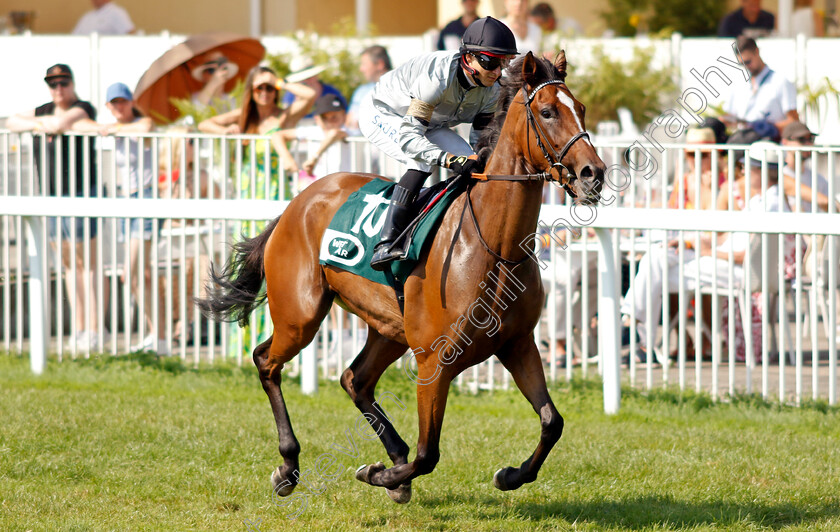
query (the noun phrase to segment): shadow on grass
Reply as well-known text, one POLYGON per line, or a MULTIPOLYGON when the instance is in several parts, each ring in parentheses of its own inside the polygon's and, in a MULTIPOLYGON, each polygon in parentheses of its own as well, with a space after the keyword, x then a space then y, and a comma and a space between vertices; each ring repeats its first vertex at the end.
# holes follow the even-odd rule
POLYGON ((563 520, 567 523, 588 523, 603 527, 620 527, 630 529, 665 528, 691 528, 711 525, 744 527, 751 526, 775 528, 837 518, 840 514, 840 507, 836 498, 818 503, 811 502, 770 504, 729 501, 697 502, 678 500, 668 496, 644 496, 620 500, 563 500, 540 503, 505 504, 505 497, 488 495, 481 496, 450 496, 415 501, 420 505, 433 511, 459 504, 478 506, 471 514, 477 518, 490 521, 509 518, 512 510, 517 517, 535 522, 563 520))

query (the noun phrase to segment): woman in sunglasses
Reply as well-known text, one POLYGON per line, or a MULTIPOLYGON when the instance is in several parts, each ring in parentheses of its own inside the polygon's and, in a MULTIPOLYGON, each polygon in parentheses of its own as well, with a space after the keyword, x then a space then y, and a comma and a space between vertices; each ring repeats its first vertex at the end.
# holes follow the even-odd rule
POLYGON ((293 128, 315 101, 316 95, 314 89, 299 83, 286 83, 277 77, 272 69, 259 65, 250 71, 245 81, 241 107, 205 120, 198 124, 198 130, 206 133, 225 134, 254 134, 272 137, 269 143, 261 140, 253 143, 255 165, 252 172, 251 142, 245 141, 241 179, 241 189, 246 198, 267 199, 281 199, 279 177, 280 162, 288 173, 297 173, 298 168, 280 133, 284 129, 293 128), (288 108, 279 107, 279 92, 284 89, 295 95, 296 99, 288 108), (266 150, 269 150, 269 169, 265 166, 266 150), (269 195, 265 195, 266 181, 269 185, 269 195))
POLYGON ((495 112, 500 90, 497 82, 510 59, 517 53, 515 37, 508 27, 491 17, 477 19, 466 29, 459 52, 444 51, 418 56, 382 76, 374 89, 361 104, 359 126, 363 134, 384 153, 405 165, 408 169, 395 188, 382 232, 371 265, 376 270, 384 270, 391 261, 401 258, 403 251, 398 249, 387 250, 409 221, 411 205, 425 180, 435 166, 447 168, 458 174, 471 175, 477 163, 472 146, 478 139, 479 132, 488 126, 495 112), (473 129, 468 143, 450 128, 463 123, 472 123, 473 129))
MULTIPOLYGON (((298 167, 287 146, 281 131, 293 128, 307 112, 316 99, 316 91, 303 83, 287 83, 277 77, 272 69, 258 65, 250 71, 245 81, 242 106, 238 109, 210 118, 199 123, 198 128, 201 132, 220 134, 252 134, 269 136, 270 140, 243 141, 245 146, 242 152, 242 165, 238 190, 242 199, 291 199, 291 175, 298 173, 298 167), (279 107, 280 97, 279 93, 282 88, 295 95, 295 101, 286 108, 279 107), (281 189, 281 165, 286 172, 281 189), (268 167, 265 159, 268 153, 268 167)), ((231 338, 231 357, 239 349, 247 356, 250 352, 250 333, 262 337, 261 325, 266 321, 262 315, 255 323, 257 330, 243 329, 243 345, 237 348, 238 332, 231 328, 236 335, 231 338)), ((257 235, 265 225, 252 222, 234 233, 249 236, 257 235)))
MULTIPOLYGON (((64 64, 56 64, 49 68, 44 79, 49 89, 51 101, 34 109, 14 115, 7 120, 6 127, 12 131, 32 131, 33 137, 34 162, 41 177, 41 192, 48 196, 95 196, 96 159, 93 138, 80 136, 69 137, 63 133, 82 130, 81 123, 87 119, 96 120, 96 111, 91 104, 77 97, 71 68, 64 64), (47 168, 41 168, 42 156, 47 168)), ((58 218, 48 219, 49 229, 54 245, 60 240, 62 247, 62 257, 67 274, 65 280, 76 317, 76 347, 80 352, 98 348, 97 312, 84 306, 88 293, 92 302, 97 301, 96 284, 92 280, 96 270, 95 257, 97 227, 93 218, 73 218, 63 217, 59 225, 58 218), (76 293, 70 293, 71 282, 69 273, 72 259, 76 259, 76 293), (89 249, 89 268, 86 272, 84 260, 86 244, 89 249), (75 249, 71 250, 71 237, 75 233, 75 249)))

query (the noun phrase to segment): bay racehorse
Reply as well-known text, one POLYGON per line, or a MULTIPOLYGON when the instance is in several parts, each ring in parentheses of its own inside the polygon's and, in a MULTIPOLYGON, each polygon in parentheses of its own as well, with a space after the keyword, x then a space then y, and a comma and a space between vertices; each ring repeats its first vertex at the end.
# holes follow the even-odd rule
POLYGON ((308 187, 259 235, 236 245, 231 259, 222 272, 212 272, 209 296, 197 303, 214 319, 236 319, 244 326, 251 311, 267 298, 274 327, 273 336, 254 349, 253 357, 275 418, 283 463, 270 476, 277 495, 290 495, 298 482, 300 444, 295 437, 281 388, 281 368, 311 342, 334 301, 366 321, 369 331, 365 346, 341 376, 340 383, 377 433, 394 465, 388 469, 381 463, 359 467, 357 479, 384 488, 393 500, 406 503, 411 497, 411 479, 432 472, 439 459, 439 445, 450 382, 460 373, 496 354, 540 418, 541 434, 535 452, 518 467, 505 467, 494 474, 494 486, 509 491, 533 480, 563 430, 563 420, 548 394, 542 362, 533 334, 544 299, 539 266, 523 244, 536 232, 545 180, 557 181, 579 201, 593 201, 603 182, 605 167, 585 133, 584 108, 566 87, 566 55, 560 51, 554 62, 528 54, 514 62, 503 80, 498 112, 480 144, 486 170, 451 204, 430 244, 405 284, 402 308, 393 289, 318 262, 322 237, 334 214, 350 195, 376 176, 351 173, 331 174, 308 187), (419 434, 415 459, 409 462, 409 448, 374 401, 374 390, 382 373, 407 351, 410 347, 417 364, 419 434), (267 293, 259 295, 264 281, 267 293))

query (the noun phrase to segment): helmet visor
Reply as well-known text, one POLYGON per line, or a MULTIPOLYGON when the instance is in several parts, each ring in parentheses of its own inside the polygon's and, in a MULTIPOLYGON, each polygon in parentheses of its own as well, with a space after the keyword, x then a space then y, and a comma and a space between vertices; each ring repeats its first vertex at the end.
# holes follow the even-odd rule
POLYGON ((510 65, 510 57, 505 55, 495 54, 484 52, 474 52, 473 54, 481 67, 486 70, 491 71, 500 67, 505 70, 510 65))

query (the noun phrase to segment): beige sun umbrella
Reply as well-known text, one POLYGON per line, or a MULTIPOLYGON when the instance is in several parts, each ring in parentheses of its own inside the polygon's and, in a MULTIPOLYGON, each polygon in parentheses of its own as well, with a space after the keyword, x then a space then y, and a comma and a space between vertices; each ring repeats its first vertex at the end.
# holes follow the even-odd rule
POLYGON ((236 75, 227 82, 224 88, 226 92, 232 90, 238 80, 246 78, 248 72, 262 60, 266 50, 258 40, 241 35, 225 32, 210 32, 189 37, 186 41, 175 46, 153 62, 141 78, 134 92, 137 107, 156 121, 162 123, 170 122, 180 117, 179 112, 171 103, 171 98, 190 98, 192 94, 200 90, 203 85, 198 74, 208 58, 222 56, 237 67, 236 75))

